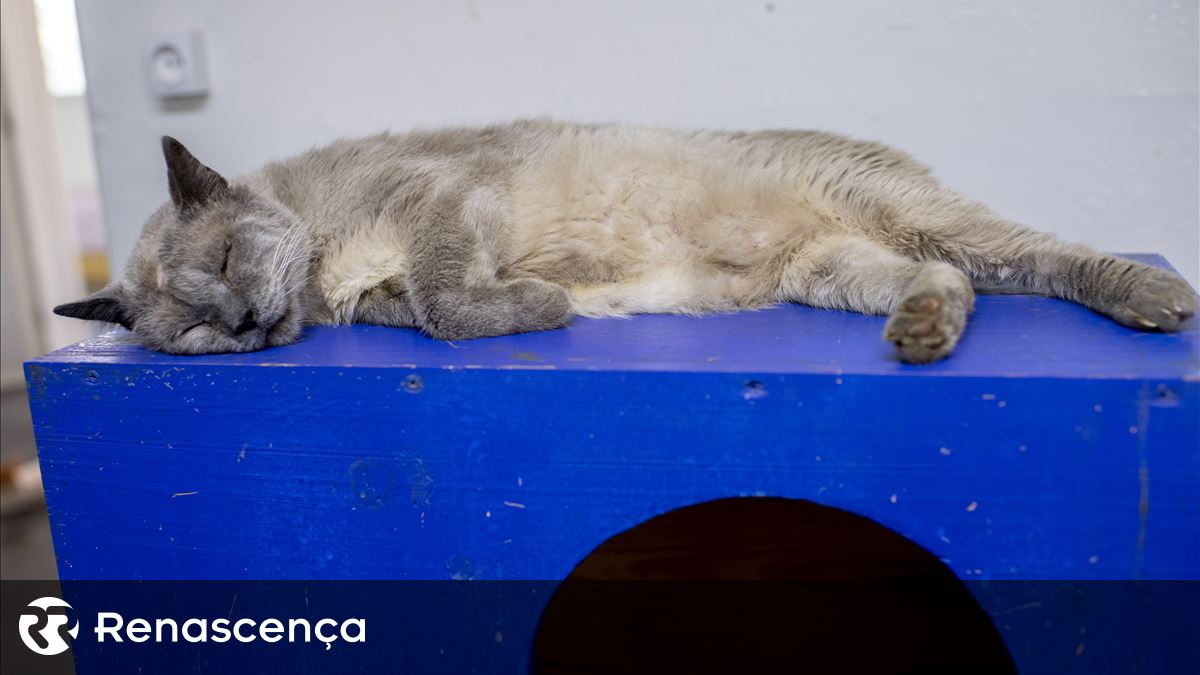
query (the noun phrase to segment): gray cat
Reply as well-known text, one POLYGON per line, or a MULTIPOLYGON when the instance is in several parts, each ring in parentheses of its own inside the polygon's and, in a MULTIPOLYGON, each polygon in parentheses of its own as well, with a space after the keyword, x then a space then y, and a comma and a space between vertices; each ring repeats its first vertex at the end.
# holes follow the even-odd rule
POLYGON ((1003 219, 982 205, 940 186, 924 165, 888 146, 814 131, 693 132, 535 120, 482 128, 430 131, 345 140, 269 166, 231 182, 198 161, 176 139, 163 138, 171 201, 151 215, 121 278, 91 297, 54 308, 57 314, 124 325, 151 348, 174 353, 242 352, 296 341, 305 324, 364 323, 416 327, 435 339, 455 340, 564 327, 572 315, 613 316, 653 312, 702 313, 761 307, 783 301, 890 316, 884 334, 906 362, 923 363, 946 357, 957 344, 974 303, 973 284, 1019 288, 1073 300, 1134 328, 1174 331, 1196 311, 1196 296, 1177 275, 1070 244, 1003 219))

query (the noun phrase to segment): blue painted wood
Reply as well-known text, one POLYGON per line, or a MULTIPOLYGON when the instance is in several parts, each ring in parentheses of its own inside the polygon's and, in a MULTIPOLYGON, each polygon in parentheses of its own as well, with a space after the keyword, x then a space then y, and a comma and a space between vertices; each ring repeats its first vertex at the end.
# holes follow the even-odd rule
POLYGON ((885 319, 793 306, 711 317, 645 316, 627 320, 576 320, 568 330, 447 344, 405 330, 363 326, 311 329, 299 344, 249 354, 184 357, 147 352, 118 331, 27 363, 31 402, 60 571, 63 579, 559 579, 603 539, 666 510, 728 495, 771 495, 809 499, 872 517, 933 551, 964 579, 1200 579, 1200 331, 1195 320, 1177 335, 1134 332, 1069 302, 1027 296, 984 296, 955 355, 930 367, 900 364, 880 337, 885 319))
MULTIPOLYGON (((898 362, 892 346, 881 339, 885 318, 792 305, 761 311, 698 317, 646 315, 627 320, 577 318, 563 330, 450 343, 430 340, 413 330, 356 325, 352 330, 328 327, 309 328, 304 339, 293 345, 249 353, 182 357, 150 352, 136 346, 127 334, 118 332, 49 354, 34 363, 83 363, 141 365, 152 368, 230 366, 234 367, 279 366, 493 370, 574 370, 628 372, 830 374, 1005 377, 1043 377, 1099 379, 1176 378, 1199 368, 1195 323, 1181 335, 1130 331, 1074 303, 1041 297, 1006 295, 980 297, 966 332, 953 357, 935 364, 916 366, 898 362)), ((1159 256, 1128 256, 1166 266, 1159 256)))
POLYGON ((972 325, 954 357, 922 368, 900 364, 879 337, 884 319, 793 306, 702 318, 650 316, 626 320, 578 320, 568 330, 450 344, 429 340, 410 330, 367 327, 314 329, 297 345, 248 354, 187 357, 148 352, 117 332, 61 350, 28 364, 31 401, 62 578, 559 578, 605 537, 671 508, 721 496, 763 494, 808 498, 868 515, 930 548, 966 578, 1200 578, 1200 341, 1195 320, 1182 334, 1132 332, 1069 302, 1025 296, 982 296, 972 325))

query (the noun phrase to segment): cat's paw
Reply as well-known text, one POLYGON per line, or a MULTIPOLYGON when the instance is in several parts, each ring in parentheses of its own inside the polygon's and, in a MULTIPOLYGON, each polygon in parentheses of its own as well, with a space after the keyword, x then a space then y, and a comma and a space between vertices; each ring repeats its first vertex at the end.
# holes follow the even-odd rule
POLYGON ((453 341, 559 328, 567 325, 571 316, 571 305, 568 293, 562 286, 536 279, 521 279, 499 285, 481 286, 443 292, 433 297, 419 317, 422 330, 437 339, 453 341))
POLYGON ((569 323, 572 313, 570 296, 563 286, 538 279, 521 279, 510 282, 506 287, 516 305, 520 308, 521 315, 516 330, 521 332, 546 330, 563 327, 569 323))
POLYGON ((1197 310, 1196 294, 1182 278, 1170 271, 1149 267, 1142 267, 1137 270, 1137 278, 1133 281, 1125 299, 1109 312, 1113 318, 1124 325, 1141 330, 1160 330, 1170 332, 1178 331, 1183 323, 1195 315, 1197 310))
POLYGON ((928 363, 944 358, 950 354, 962 334, 969 311, 968 303, 943 289, 935 288, 916 289, 908 294, 890 318, 885 329, 884 338, 896 345, 901 360, 910 363, 928 363))

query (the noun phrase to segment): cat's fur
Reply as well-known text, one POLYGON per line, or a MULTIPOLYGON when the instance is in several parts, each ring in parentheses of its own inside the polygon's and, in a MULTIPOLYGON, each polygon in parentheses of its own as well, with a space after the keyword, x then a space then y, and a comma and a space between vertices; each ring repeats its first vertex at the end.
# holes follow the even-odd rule
POLYGON ((1074 300, 1134 328, 1175 330, 1196 311, 1196 297, 1184 280, 1166 271, 1106 255, 1002 219, 981 204, 941 187, 925 166, 889 146, 814 131, 690 132, 617 126, 583 126, 540 120, 474 129, 451 129, 339 141, 228 182, 171 138, 163 138, 171 200, 151 216, 121 278, 90 298, 54 308, 60 314, 123 324, 154 349, 179 353, 246 351, 295 341, 304 324, 357 322, 418 327, 433 338, 455 340, 562 327, 572 315, 613 316, 651 312, 701 313, 759 307, 784 301, 891 316, 884 333, 907 362, 929 362, 952 352, 974 303, 973 284, 1012 286, 1074 300))

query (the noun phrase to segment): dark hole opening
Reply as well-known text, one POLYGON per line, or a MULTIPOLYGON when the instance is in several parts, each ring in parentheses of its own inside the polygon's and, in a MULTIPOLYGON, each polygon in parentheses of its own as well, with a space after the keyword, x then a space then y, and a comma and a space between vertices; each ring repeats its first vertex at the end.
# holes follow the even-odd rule
POLYGON ((1015 667, 993 623, 961 581, 930 552, 893 531, 860 515, 802 500, 771 498, 732 498, 685 507, 648 520, 605 541, 573 570, 547 605, 534 643, 531 664, 534 673, 695 673, 699 672, 924 673, 1015 673, 1015 667))

